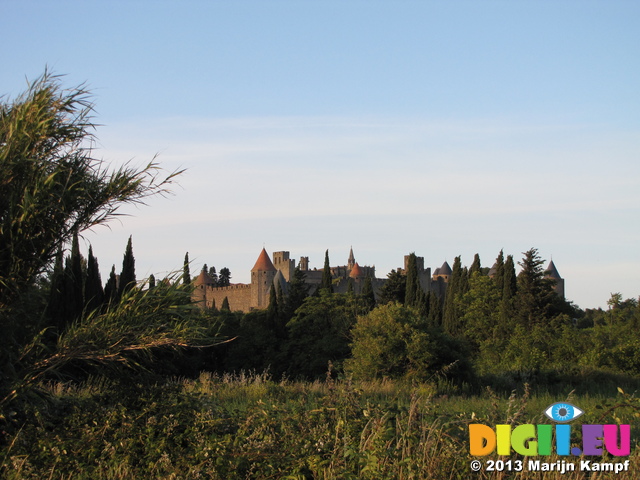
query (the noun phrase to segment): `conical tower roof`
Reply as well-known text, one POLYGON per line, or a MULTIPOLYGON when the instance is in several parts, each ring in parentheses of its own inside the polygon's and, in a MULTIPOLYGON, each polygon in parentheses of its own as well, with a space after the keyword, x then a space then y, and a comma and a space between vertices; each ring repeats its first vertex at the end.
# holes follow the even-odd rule
POLYGON ((251 271, 277 271, 273 264, 269 256, 264 248, 263 248, 254 266, 251 271))
POLYGON ((351 278, 356 278, 364 276, 364 273, 357 262, 356 262, 354 266, 351 270, 349 274, 350 279, 351 278))
POLYGON ((551 260, 546 270, 545 271, 545 276, 549 278, 560 279, 561 279, 561 277, 558 272, 553 261, 554 260, 551 260))
POLYGON ((193 282, 194 286, 207 285, 213 285, 216 283, 215 282, 211 276, 203 269, 198 276, 193 282))
POLYGON ((447 261, 445 261, 438 271, 438 274, 441 275, 450 275, 452 274, 452 270, 447 261))

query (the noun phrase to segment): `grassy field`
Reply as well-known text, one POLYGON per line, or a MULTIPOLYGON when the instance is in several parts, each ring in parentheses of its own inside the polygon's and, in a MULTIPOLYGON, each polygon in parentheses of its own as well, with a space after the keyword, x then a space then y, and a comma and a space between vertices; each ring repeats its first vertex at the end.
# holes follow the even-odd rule
MULTIPOLYGON (((355 383, 330 379, 313 382, 274 381, 265 374, 215 376, 204 372, 198 380, 178 379, 163 383, 119 382, 93 378, 81 385, 54 383, 46 385, 46 398, 34 397, 21 412, 9 412, 0 455, 3 479, 417 479, 517 479, 640 478, 640 460, 635 448, 639 423, 637 397, 612 390, 590 394, 529 392, 527 388, 504 396, 487 389, 479 395, 460 395, 451 387, 386 381, 355 383), (632 423, 632 451, 629 471, 615 475, 609 472, 527 472, 471 471, 468 450, 468 423, 490 424, 549 423, 542 411, 552 403, 566 399, 586 412, 576 423, 632 423)), ((554 455, 536 458, 550 463, 563 459, 554 455)), ((605 457, 597 461, 619 462, 628 459, 605 457)), ((579 457, 563 457, 570 462, 579 463, 579 457)), ((480 460, 498 459, 494 454, 480 460)), ((527 460, 513 455, 512 460, 527 460)))

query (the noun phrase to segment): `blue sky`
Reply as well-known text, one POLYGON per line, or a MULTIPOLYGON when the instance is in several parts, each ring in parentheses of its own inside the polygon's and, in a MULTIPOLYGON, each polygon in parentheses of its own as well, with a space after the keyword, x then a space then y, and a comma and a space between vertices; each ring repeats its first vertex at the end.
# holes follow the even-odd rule
POLYGON ((158 153, 158 161, 168 170, 187 168, 173 197, 150 199, 148 207, 127 209, 132 216, 85 236, 93 244, 104 277, 114 262, 119 271, 127 237, 132 234, 138 277, 178 269, 187 250, 197 271, 203 263, 232 269, 232 281, 245 282, 261 248, 290 251, 293 258, 309 255, 311 266, 320 268, 327 247, 333 264, 345 264, 351 244, 359 264, 375 264, 379 278, 401 265, 403 255, 415 250, 432 269, 459 255, 467 266, 478 252, 484 265, 490 267, 501 248, 518 259, 532 246, 546 259, 552 258, 566 282, 567 297, 583 308, 604 306, 612 291, 634 298, 640 294, 640 24, 640 3, 629 1, 444 2, 378 1, 43 2, 6 0, 0 3, 0 21, 6 41, 0 44, 0 92, 12 98, 48 66, 70 87, 86 81, 95 95, 98 145, 96 155, 116 165, 129 160, 141 166, 158 153))

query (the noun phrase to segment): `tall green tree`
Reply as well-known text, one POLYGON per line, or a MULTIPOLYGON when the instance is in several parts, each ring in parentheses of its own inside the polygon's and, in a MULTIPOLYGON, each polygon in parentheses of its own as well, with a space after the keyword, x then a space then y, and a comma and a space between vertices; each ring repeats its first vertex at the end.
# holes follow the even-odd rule
POLYGON ((222 287, 229 286, 230 284, 231 277, 231 273, 229 269, 225 267, 223 267, 220 271, 217 281, 217 285, 218 287, 222 287))
POLYGON ((105 285, 104 290, 104 297, 105 303, 109 304, 113 304, 117 302, 118 298, 118 284, 117 277, 115 269, 115 265, 112 265, 112 268, 110 272, 109 277, 105 285))
POLYGON ((225 296, 223 300, 222 304, 220 308, 221 311, 225 311, 229 312, 230 310, 230 306, 229 302, 228 297, 225 296))
POLYGON ((306 282, 306 273, 297 266, 294 271, 294 273, 289 283, 288 293, 286 297, 283 318, 286 321, 290 320, 293 316, 295 312, 303 303, 308 296, 310 286, 306 282))
POLYGON ((64 263, 64 254, 61 249, 56 257, 53 269, 50 278, 50 289, 48 302, 46 312, 48 318, 51 325, 58 326, 62 324, 65 313, 65 286, 64 263))
POLYGON ((502 248, 495 262, 495 271, 493 279, 496 286, 497 291, 500 292, 501 297, 504 288, 505 276, 505 271, 504 256, 502 248))
POLYGON ((122 269, 119 280, 118 291, 119 296, 121 296, 137 285, 136 284, 135 263, 132 246, 132 237, 130 236, 128 240, 123 259, 122 269))
POLYGON ((213 286, 218 286, 218 274, 217 274, 215 266, 211 266, 208 271, 209 275, 213 281, 213 286))
POLYGON ((370 311, 375 308, 376 304, 375 294, 373 288, 372 280, 370 275, 367 275, 365 279, 361 294, 364 304, 366 310, 370 311))
POLYGON ((468 271, 468 278, 470 278, 476 273, 481 273, 481 263, 480 258, 478 253, 474 254, 474 259, 468 271))
POLYGON ((320 289, 325 290, 331 293, 333 293, 332 277, 330 267, 328 248, 325 253, 324 265, 323 269, 323 273, 321 281, 320 289))
POLYGON ((387 280, 383 286, 379 289, 379 304, 383 305, 390 302, 396 302, 404 304, 406 292, 406 276, 399 271, 392 269, 387 276, 387 280))
POLYGON ((343 294, 331 294, 324 288, 318 296, 308 297, 287 324, 288 338, 285 348, 286 354, 286 362, 289 367, 288 374, 293 377, 298 376, 313 378, 324 376, 326 372, 329 360, 334 365, 340 365, 349 354, 349 332, 355 322, 358 310, 354 304, 356 299, 343 294))
POLYGON ((276 288, 272 282, 270 289, 269 298, 269 303, 267 309, 267 320, 274 331, 278 320, 278 305, 276 288))
POLYGON ((70 254, 65 260, 65 271, 64 269, 65 285, 64 289, 65 295, 65 304, 63 324, 59 325, 60 330, 64 328, 66 324, 76 320, 81 316, 84 308, 84 274, 82 266, 83 262, 83 258, 79 249, 79 243, 77 234, 74 234, 72 240, 72 248, 70 254))
POLYGON ((90 245, 88 254, 87 267, 87 271, 85 287, 85 301, 87 310, 95 310, 101 307, 104 301, 104 292, 100 275, 98 262, 93 253, 92 246, 90 245))
POLYGON ((447 285, 445 296, 443 315, 443 329, 449 334, 454 335, 459 333, 459 327, 460 314, 458 306, 460 295, 464 294, 463 281, 463 277, 466 277, 461 264, 461 256, 455 257, 451 276, 447 285))
POLYGON ((190 285, 191 283, 190 266, 189 256, 188 252, 186 252, 183 264, 183 274, 182 281, 183 285, 190 285))
POLYGON ((514 261, 512 255, 508 255, 504 265, 504 277, 500 309, 502 321, 506 324, 511 323, 511 319, 513 318, 514 305, 514 300, 517 290, 517 280, 514 261))
POLYGON ((522 325, 526 328, 543 322, 549 316, 546 307, 553 302, 553 291, 551 282, 544 278, 544 270, 543 268, 544 260, 540 257, 537 249, 533 248, 523 253, 524 257, 520 263, 521 270, 517 277, 517 284, 516 303, 517 315, 522 325))
POLYGON ((286 296, 282 288, 282 284, 281 283, 277 283, 276 290, 276 295, 279 308, 278 309, 280 315, 283 311, 286 300, 286 296))
POLYGON ((429 312, 427 318, 428 324, 435 328, 442 328, 442 301, 440 297, 433 291, 429 291, 428 296, 429 312))
POLYGON ((411 252, 408 258, 406 276, 406 283, 405 298, 404 305, 411 307, 415 307, 418 301, 419 291, 421 288, 418 276, 417 265, 417 260, 415 252, 411 252))

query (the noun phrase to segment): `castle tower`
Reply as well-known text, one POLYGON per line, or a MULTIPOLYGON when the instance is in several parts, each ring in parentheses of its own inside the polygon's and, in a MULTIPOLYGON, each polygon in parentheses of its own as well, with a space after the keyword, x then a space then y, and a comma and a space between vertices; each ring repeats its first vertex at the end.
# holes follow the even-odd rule
POLYGON ((359 266, 357 262, 356 262, 350 272, 349 277, 355 280, 363 279, 365 275, 363 269, 359 266))
POLYGON ((268 307, 270 288, 276 275, 277 271, 265 249, 263 248, 254 266, 251 271, 251 308, 263 309, 268 307))
POLYGON ((305 272, 309 270, 309 258, 308 256, 306 257, 300 257, 300 262, 299 260, 298 266, 300 270, 305 272))
POLYGON ((434 272, 433 278, 434 280, 438 280, 438 278, 443 278, 444 282, 448 282, 452 274, 452 270, 447 261, 445 261, 441 267, 436 269, 434 272))
POLYGON ((277 252, 273 252, 273 264, 276 269, 281 272, 284 277, 285 281, 289 282, 292 278, 294 273, 295 267, 295 260, 290 259, 290 253, 287 251, 279 251, 277 252))
POLYGON ((355 260, 352 247, 351 246, 347 265, 348 269, 349 270, 353 269, 356 263, 355 260))
POLYGON ((199 275, 192 283, 194 288, 192 294, 192 299, 193 303, 196 303, 203 308, 208 307, 207 298, 207 289, 215 286, 215 282, 205 270, 204 267, 199 275))
MULTIPOLYGON (((424 271, 424 257, 418 256, 416 256, 416 263, 417 271, 419 274, 424 271)), ((408 267, 410 255, 405 255, 404 258, 404 271, 406 272, 408 269, 408 267)))
POLYGON ((555 282, 554 286, 554 290, 560 297, 564 299, 565 297, 564 279, 560 276, 554 263, 553 260, 551 260, 545 271, 544 278, 551 280, 555 282))

